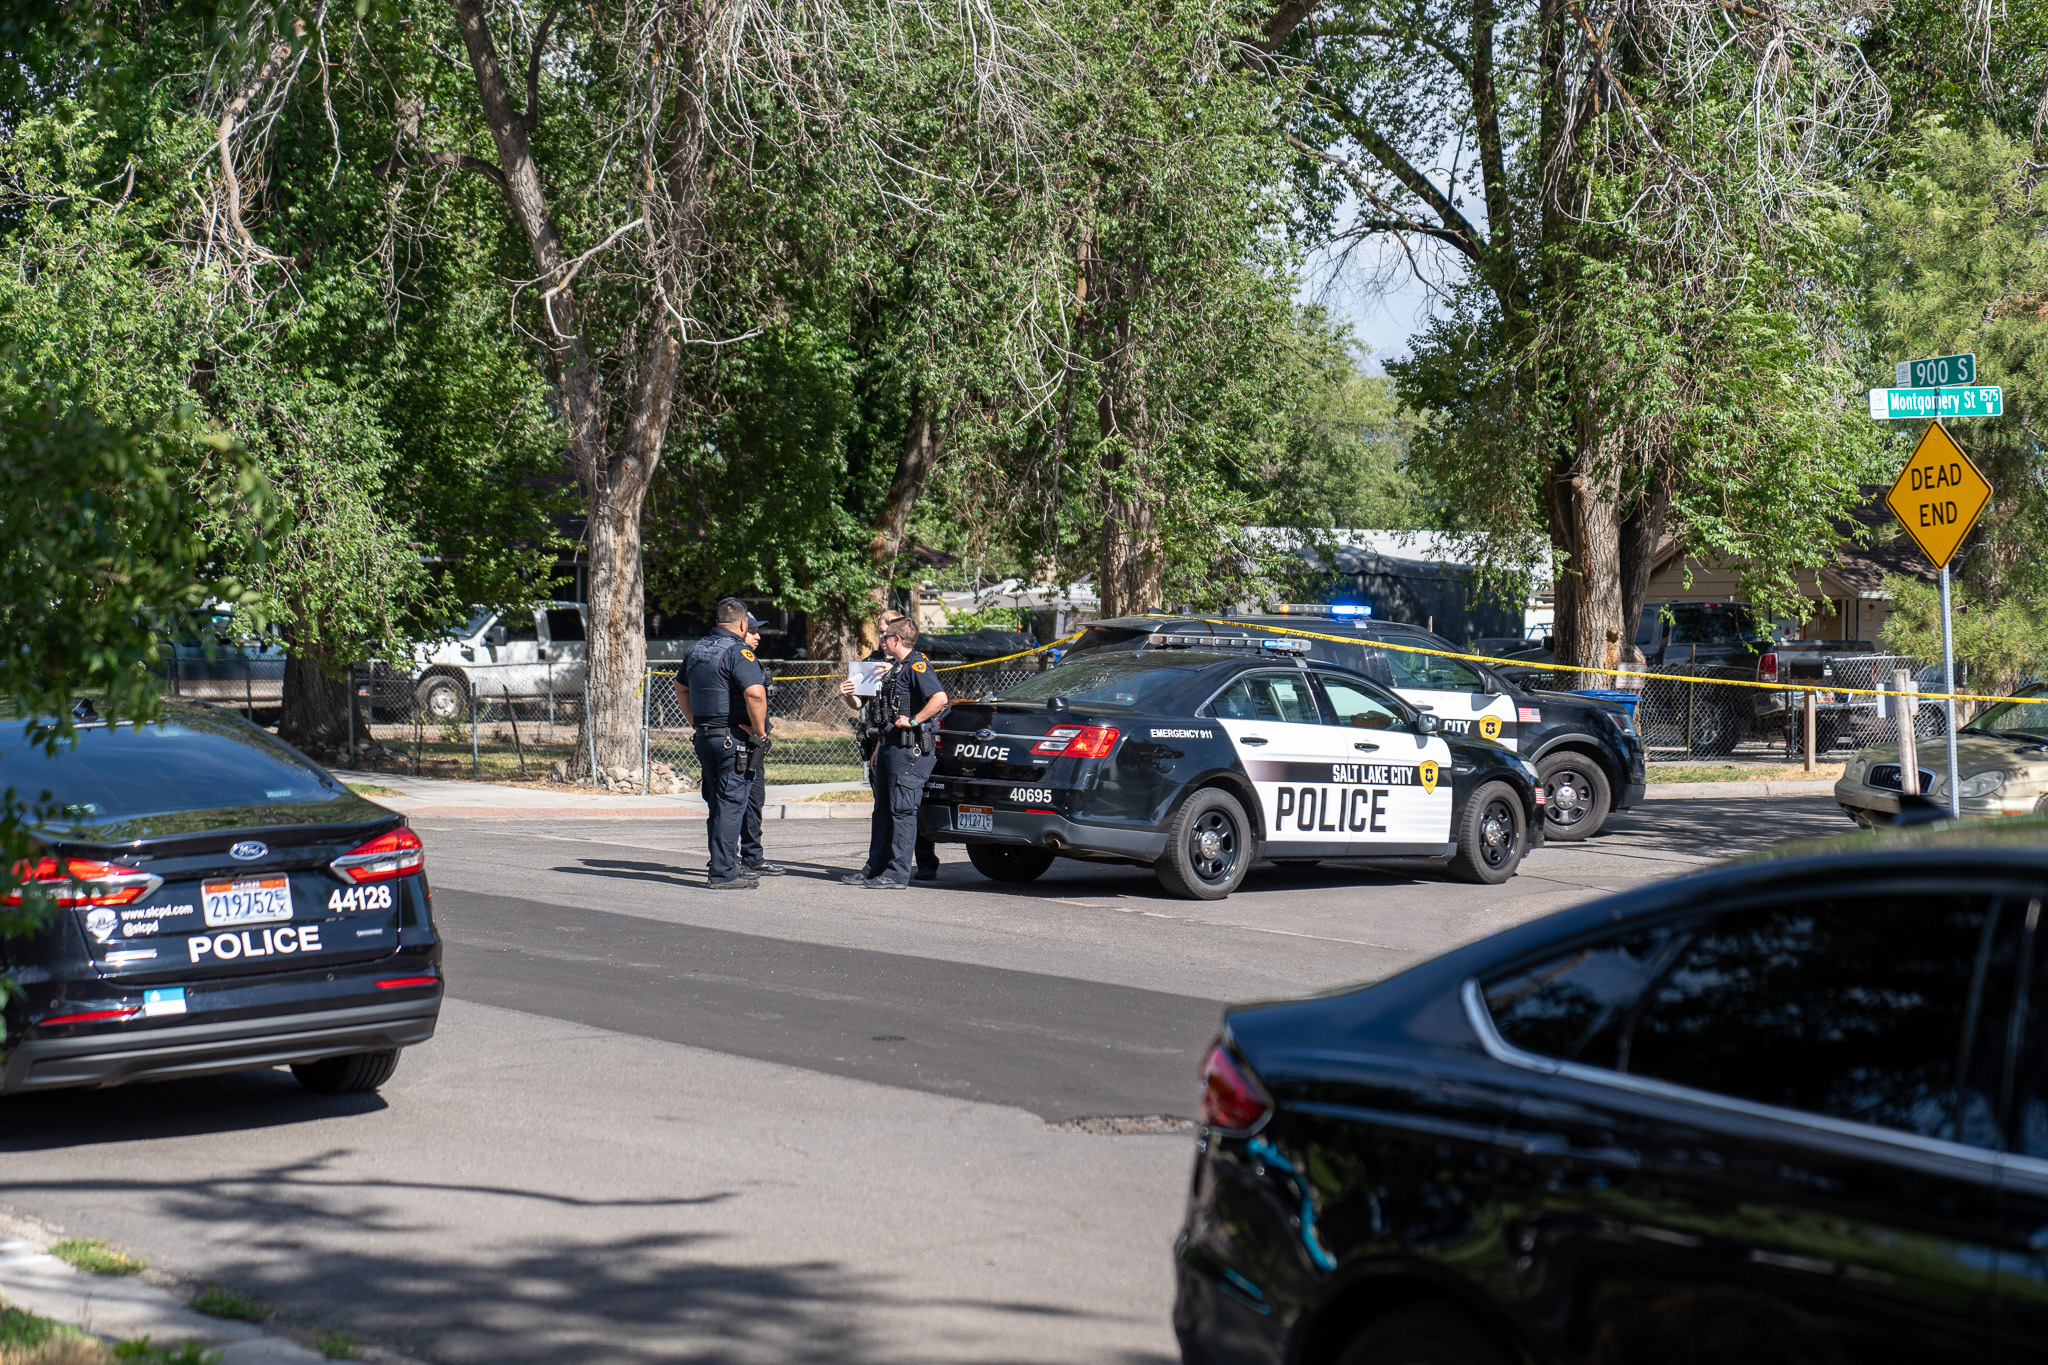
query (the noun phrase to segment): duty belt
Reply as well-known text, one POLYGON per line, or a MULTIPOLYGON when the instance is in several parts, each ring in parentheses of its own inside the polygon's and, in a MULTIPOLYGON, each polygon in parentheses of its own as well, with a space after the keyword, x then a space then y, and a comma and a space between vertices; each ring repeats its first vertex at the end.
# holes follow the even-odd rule
POLYGON ((730 733, 731 727, 729 722, 699 722, 694 727, 696 734, 716 737, 730 733))

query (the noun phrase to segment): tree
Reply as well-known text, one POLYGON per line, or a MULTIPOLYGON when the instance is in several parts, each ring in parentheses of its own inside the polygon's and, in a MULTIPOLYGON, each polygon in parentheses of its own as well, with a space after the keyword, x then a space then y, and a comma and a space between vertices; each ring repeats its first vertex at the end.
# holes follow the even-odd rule
POLYGON ((1852 501, 1864 453, 1847 419, 1845 188, 1850 163, 1884 120, 1885 100, 1832 12, 1773 12, 1682 0, 1639 6, 1548 1, 1407 6, 1355 0, 1322 7, 1280 47, 1278 69, 1303 71, 1311 96, 1292 121, 1301 177, 1339 181, 1358 207, 1338 237, 1384 243, 1432 280, 1447 302, 1408 363, 1389 366, 1405 403, 1432 414, 1412 458, 1451 500, 1444 513, 1487 563, 1524 563, 1539 545, 1557 556, 1559 661, 1594 666, 1614 662, 1660 541, 1672 531, 1703 547, 1760 554, 1753 571, 1761 597, 1784 591, 1794 564, 1826 553, 1828 514, 1852 501), (1828 410, 1812 415, 1814 388, 1830 393, 1828 410))

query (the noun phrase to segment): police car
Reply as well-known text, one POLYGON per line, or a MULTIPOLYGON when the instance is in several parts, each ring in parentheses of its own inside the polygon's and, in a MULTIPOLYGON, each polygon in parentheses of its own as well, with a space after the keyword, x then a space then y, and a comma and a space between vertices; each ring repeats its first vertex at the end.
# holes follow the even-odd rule
POLYGON ((1419 626, 1378 620, 1331 606, 1290 606, 1288 613, 1211 619, 1174 615, 1116 618, 1091 624, 1062 657, 1069 661, 1105 651, 1144 649, 1256 649, 1275 636, 1275 629, 1309 633, 1303 641, 1311 658, 1362 673, 1433 716, 1446 738, 1478 738, 1497 743, 1536 764, 1545 790, 1544 833, 1549 840, 1580 840, 1596 835, 1612 812, 1635 806, 1645 795, 1644 749, 1626 709, 1583 695, 1525 688, 1478 663, 1385 646, 1459 652, 1451 642, 1419 626))
POLYGON ((923 832, 937 841, 965 842, 970 861, 986 876, 1011 883, 1036 879, 1058 856, 1149 864, 1170 894, 1216 900, 1236 889, 1255 860, 1436 859, 1461 879, 1498 884, 1513 876, 1529 846, 1541 840, 1540 785, 1534 767, 1497 745, 1445 736, 1437 720, 1360 673, 1311 661, 1304 641, 1274 639, 1255 651, 1182 649, 1097 651, 1029 679, 993 700, 955 703, 941 725, 938 762, 919 813, 923 832))

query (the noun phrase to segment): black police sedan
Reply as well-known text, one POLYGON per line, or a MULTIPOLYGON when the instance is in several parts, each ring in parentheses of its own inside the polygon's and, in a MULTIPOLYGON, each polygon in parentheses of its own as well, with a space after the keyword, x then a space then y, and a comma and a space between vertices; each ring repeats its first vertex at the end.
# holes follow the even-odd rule
POLYGON ((1513 876, 1533 836, 1540 842, 1540 789, 1534 768, 1497 746, 1444 737, 1436 720, 1360 674, 1309 662, 1299 641, 1273 640, 1256 653, 1171 650, 1096 653, 1037 675, 991 701, 957 702, 945 716, 920 816, 923 831, 936 840, 965 842, 976 869, 999 881, 1028 881, 1042 874, 1057 855, 1151 865, 1169 893, 1212 900, 1231 894, 1255 860, 1444 858, 1462 879, 1497 884, 1513 876))
POLYGON ((53 913, 33 937, 0 941, 5 1031, 0 1043, 0 1093, 97 1086, 289 1064, 302 1085, 325 1094, 375 1089, 392 1075, 401 1048, 430 1038, 444 989, 420 841, 400 816, 354 795, 318 766, 234 714, 175 702, 159 724, 82 724, 76 746, 47 757, 14 721, 0 740, 0 786, 44 808, 42 851, 6 904, 42 899, 53 913))
POLYGON ((1206 1063, 1202 1129, 1186 1225, 1177 1242, 1176 1328, 1189 1363, 1425 1361, 1431 1365, 2014 1361, 2048 1359, 2048 932, 2048 821, 1988 828, 1939 827, 1792 847, 1536 920, 1356 992, 1234 1009, 1206 1063))
POLYGON ((1544 831, 1547 839, 1582 840, 1598 833, 1611 813, 1637 805, 1645 793, 1645 752, 1627 711, 1616 704, 1577 694, 1525 688, 1484 665, 1389 646, 1460 652, 1452 642, 1421 627, 1360 616, 1307 616, 1306 611, 1340 612, 1343 608, 1293 608, 1289 614, 1206 618, 1170 615, 1116 618, 1093 623, 1061 656, 1070 660, 1096 653, 1165 648, 1259 648, 1273 638, 1300 638, 1311 658, 1364 674, 1435 717, 1446 738, 1479 738, 1498 743, 1536 765, 1545 790, 1544 831), (1306 632, 1306 636, 1277 637, 1275 630, 1306 632))

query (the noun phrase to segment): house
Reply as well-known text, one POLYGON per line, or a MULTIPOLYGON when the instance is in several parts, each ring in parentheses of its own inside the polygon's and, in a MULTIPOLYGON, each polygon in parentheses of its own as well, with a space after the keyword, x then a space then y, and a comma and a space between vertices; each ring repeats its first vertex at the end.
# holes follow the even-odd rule
MULTIPOLYGON (((1315 600, 1364 606, 1375 619, 1420 625, 1457 642, 1491 637, 1522 638, 1531 621, 1548 619, 1547 612, 1536 618, 1521 600, 1503 601, 1481 585, 1476 568, 1455 538, 1428 532, 1340 529, 1329 533, 1328 546, 1319 548, 1299 532, 1260 527, 1253 533, 1290 546, 1306 568, 1300 584, 1315 600)), ((1548 574, 1533 565, 1524 574, 1531 582, 1548 574)))

